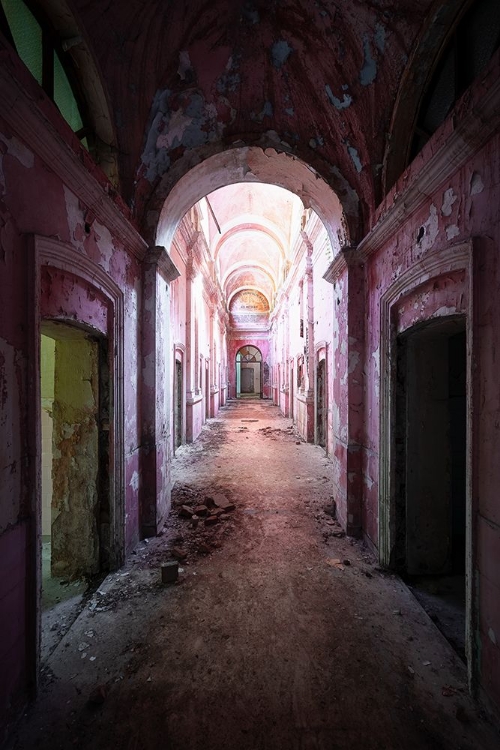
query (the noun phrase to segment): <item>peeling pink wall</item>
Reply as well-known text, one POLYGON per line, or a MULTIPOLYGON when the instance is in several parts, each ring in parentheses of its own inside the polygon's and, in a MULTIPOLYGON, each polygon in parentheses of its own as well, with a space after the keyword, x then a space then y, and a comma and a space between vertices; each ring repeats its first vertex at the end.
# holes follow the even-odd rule
MULTIPOLYGON (((500 483, 500 464, 497 457, 497 427, 500 408, 496 356, 500 343, 500 269, 498 263, 500 240, 500 140, 497 136, 435 192, 416 213, 408 218, 391 238, 367 263, 365 371, 366 375, 365 426, 363 457, 363 529, 370 540, 377 546, 378 528, 379 413, 380 353, 380 296, 399 275, 432 253, 438 253, 455 244, 473 239, 474 246, 473 277, 473 327, 472 336, 473 380, 471 384, 474 408, 472 456, 473 569, 480 618, 473 625, 480 644, 480 682, 493 700, 500 705, 500 567, 498 557, 500 546, 500 504, 497 491, 500 483)), ((442 275, 410 292, 395 308, 395 325, 400 332, 426 320, 467 311, 469 289, 462 271, 442 275)), ((417 179, 419 165, 437 142, 431 141, 405 176, 405 180, 417 179)), ((398 189, 397 185, 379 213, 388 212, 398 189)), ((447 124, 437 136, 446 139, 447 124)))
MULTIPOLYGON (((123 291, 125 329, 118 333, 124 337, 125 358, 125 487, 126 547, 130 548, 138 538, 139 481, 138 466, 139 441, 138 420, 138 372, 140 281, 139 264, 105 228, 95 221, 89 231, 85 231, 85 208, 78 199, 28 147, 16 138, 0 119, 0 296, 3 310, 9 313, 0 317, 0 373, 2 445, 1 449, 2 497, 0 516, 0 559, 8 561, 1 578, 0 593, 0 657, 4 666, 0 695, 0 724, 5 725, 18 711, 34 679, 35 657, 35 638, 38 595, 35 590, 36 554, 35 534, 36 510, 32 505, 35 492, 33 476, 23 468, 32 465, 34 445, 29 443, 31 431, 33 380, 39 378, 38 364, 27 359, 30 348, 29 332, 34 324, 34 291, 29 285, 33 263, 29 238, 33 233, 56 238, 68 244, 103 268, 123 291)), ((87 283, 51 268, 42 275, 41 308, 44 315, 75 323, 81 323, 108 334, 113 312, 87 283)))

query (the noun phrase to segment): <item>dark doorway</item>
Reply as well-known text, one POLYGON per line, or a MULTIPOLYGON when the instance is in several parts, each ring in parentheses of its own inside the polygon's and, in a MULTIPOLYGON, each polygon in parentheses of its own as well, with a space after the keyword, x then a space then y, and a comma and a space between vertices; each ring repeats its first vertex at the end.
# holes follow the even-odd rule
POLYGON ((326 447, 326 416, 327 412, 326 403, 326 360, 322 359, 317 363, 316 386, 316 441, 319 446, 326 447))
POLYGON ((465 658, 465 549, 466 527, 466 338, 464 318, 451 318, 414 329, 398 339, 396 414, 396 530, 395 567, 402 573, 429 614, 461 655, 465 658))
POLYGON ((182 362, 175 360, 175 378, 174 425, 174 448, 176 449, 181 446, 182 442, 183 422, 182 400, 183 396, 183 379, 182 362))

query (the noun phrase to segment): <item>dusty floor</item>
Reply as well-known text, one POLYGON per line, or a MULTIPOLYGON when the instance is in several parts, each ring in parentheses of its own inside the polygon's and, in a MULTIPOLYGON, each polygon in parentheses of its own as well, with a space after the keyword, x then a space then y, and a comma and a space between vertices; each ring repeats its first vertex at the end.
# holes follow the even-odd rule
POLYGON ((163 536, 141 543, 126 567, 106 579, 45 662, 40 696, 19 729, 14 748, 157 750, 340 750, 445 749, 497 750, 500 735, 467 695, 464 665, 399 578, 383 573, 361 543, 344 538, 332 517, 331 466, 322 449, 297 440, 289 423, 267 402, 230 402, 217 419, 208 422, 198 443, 181 449, 174 462, 174 508, 163 536), (196 529, 178 514, 181 505, 193 506, 222 494, 237 507, 209 527, 201 517, 196 529), (177 585, 160 585, 158 568, 176 546, 186 557, 177 585))

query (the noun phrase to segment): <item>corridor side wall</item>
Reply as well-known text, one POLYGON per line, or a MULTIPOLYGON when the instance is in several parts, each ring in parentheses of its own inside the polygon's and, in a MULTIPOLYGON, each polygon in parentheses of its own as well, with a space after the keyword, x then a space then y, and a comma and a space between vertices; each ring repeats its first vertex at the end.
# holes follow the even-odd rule
MULTIPOLYGON (((2 119, 0 123, 0 328, 1 456, 0 463, 2 494, 0 506, 0 661, 2 665, 0 692, 0 727, 4 727, 16 717, 34 688, 36 679, 37 623, 38 594, 36 590, 38 543, 35 535, 38 509, 34 506, 37 493, 34 465, 36 447, 30 437, 34 432, 32 397, 34 384, 39 377, 39 364, 30 358, 31 336, 35 323, 33 277, 32 234, 56 238, 101 267, 123 291, 125 329, 120 332, 127 354, 124 364, 125 412, 124 416, 125 456, 124 498, 126 521, 125 538, 128 549, 138 540, 139 436, 137 407, 140 287, 140 264, 106 226, 91 215, 81 197, 67 187, 55 171, 59 154, 53 150, 51 164, 45 161, 2 119)), ((104 177, 83 152, 53 104, 43 98, 39 88, 16 58, 8 61, 19 80, 12 85, 28 90, 33 102, 42 102, 44 113, 33 103, 31 113, 39 135, 49 128, 51 140, 58 139, 63 157, 70 159, 76 174, 89 175, 84 163, 96 171, 91 183, 103 202, 108 201, 104 177), (75 158, 68 157, 68 147, 59 132, 74 146, 75 158)), ((55 275, 51 293, 62 296, 69 305, 68 291, 58 287, 55 275)), ((86 299, 81 297, 79 304, 88 311, 92 306, 91 292, 86 299)), ((74 308, 74 322, 86 314, 74 308)))
MULTIPOLYGON (((406 308, 404 326, 455 313, 462 306, 472 305, 472 338, 467 344, 472 347, 472 444, 468 446, 472 477, 472 566, 478 612, 472 624, 474 641, 478 644, 478 681, 500 708, 500 499, 500 463, 498 459, 498 425, 500 418, 500 394, 496 354, 500 349, 500 140, 498 132, 458 170, 452 171, 414 213, 401 222, 391 237, 368 258, 366 266, 366 399, 365 403, 366 431, 363 455, 363 525, 365 533, 375 546, 378 542, 378 533, 380 436, 379 391, 381 370, 380 349, 381 298, 389 287, 407 270, 418 266, 422 258, 445 252, 465 242, 473 241, 472 282, 472 300, 468 300, 468 290, 461 290, 457 302, 458 277, 443 275, 426 289, 413 290, 411 308, 406 308)), ((454 128, 474 104, 467 98, 456 107, 454 121, 448 120, 413 162, 379 210, 379 217, 385 218, 397 209, 397 195, 409 185, 418 184, 420 174, 427 160, 445 145, 454 128)), ((479 101, 483 93, 479 85, 472 96, 479 101)), ((498 76, 500 71, 496 68, 491 74, 498 76)))

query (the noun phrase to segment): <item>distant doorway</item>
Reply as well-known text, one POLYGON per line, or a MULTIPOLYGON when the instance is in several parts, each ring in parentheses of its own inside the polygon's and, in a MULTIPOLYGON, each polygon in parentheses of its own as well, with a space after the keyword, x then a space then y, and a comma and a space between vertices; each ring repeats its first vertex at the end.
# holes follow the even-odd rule
POLYGON ((182 443, 183 431, 183 373, 182 362, 176 359, 175 364, 175 385, 174 414, 174 448, 176 449, 180 447, 182 443))
POLYGON ((208 365, 206 365, 205 376, 205 388, 204 386, 205 394, 205 418, 208 419, 210 418, 210 385, 209 370, 208 365))
POLYGON ((326 360, 322 359, 317 363, 316 378, 316 443, 322 447, 326 447, 326 417, 327 413, 326 398, 326 360))
POLYGON ((262 356, 260 350, 253 346, 244 346, 237 351, 236 360, 236 398, 262 398, 262 356))
POLYGON ((419 327, 399 337, 397 347, 396 435, 395 451, 396 471, 396 529, 395 566, 404 576, 425 608, 459 653, 465 658, 466 491, 466 463, 467 446, 466 416, 467 368, 465 323, 463 318, 453 318, 419 327))

